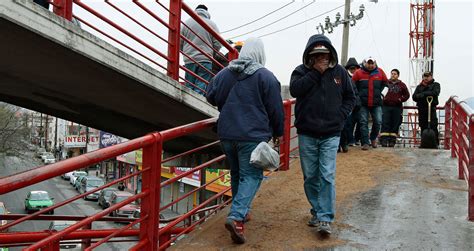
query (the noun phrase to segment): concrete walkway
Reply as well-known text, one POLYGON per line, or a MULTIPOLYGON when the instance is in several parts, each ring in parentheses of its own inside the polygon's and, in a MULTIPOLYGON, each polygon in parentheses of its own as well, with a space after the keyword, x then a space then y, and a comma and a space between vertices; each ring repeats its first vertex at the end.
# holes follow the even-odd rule
POLYGON ((252 208, 252 221, 245 225, 247 241, 244 245, 233 244, 223 226, 227 213, 227 209, 213 217, 171 248, 171 250, 351 250, 355 249, 370 250, 474 250, 474 222, 467 221, 467 190, 465 181, 457 179, 457 159, 450 159, 450 152, 445 150, 395 149, 380 148, 362 152, 359 147, 354 147, 347 153, 338 155, 338 169, 336 178, 337 196, 336 201, 337 209, 333 235, 329 238, 323 238, 316 233, 314 229, 305 225, 309 217, 309 205, 304 195, 302 175, 298 160, 293 163, 289 171, 276 173, 263 183, 252 208))
POLYGON ((467 221, 467 189, 465 181, 457 179, 457 159, 450 159, 450 152, 442 150, 397 149, 396 154, 401 156, 407 161, 398 173, 396 173, 381 185, 359 196, 353 203, 352 209, 344 214, 344 222, 352 227, 341 232, 338 237, 349 241, 347 245, 364 249, 389 250, 395 249, 412 250, 474 250, 474 222, 467 221))

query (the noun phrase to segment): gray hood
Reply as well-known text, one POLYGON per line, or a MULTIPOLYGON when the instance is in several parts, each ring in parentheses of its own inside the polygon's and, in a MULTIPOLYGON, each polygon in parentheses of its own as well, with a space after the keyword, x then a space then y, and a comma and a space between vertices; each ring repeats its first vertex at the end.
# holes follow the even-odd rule
POLYGON ((266 60, 263 41, 259 38, 250 38, 245 41, 240 53, 238 59, 231 61, 228 67, 231 70, 238 73, 242 72, 247 75, 251 75, 259 69, 264 67, 266 60))
POLYGON ((200 9, 196 9, 195 11, 199 16, 209 19, 211 18, 211 16, 209 12, 207 10, 199 8, 200 9))

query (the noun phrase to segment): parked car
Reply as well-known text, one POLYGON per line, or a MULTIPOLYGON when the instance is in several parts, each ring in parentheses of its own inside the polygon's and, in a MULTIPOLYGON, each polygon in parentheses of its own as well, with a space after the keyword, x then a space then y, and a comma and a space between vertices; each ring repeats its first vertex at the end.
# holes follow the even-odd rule
POLYGON ((81 182, 82 179, 88 176, 80 176, 76 178, 74 182, 73 186, 78 192, 79 190, 79 186, 81 182))
POLYGON ((75 171, 71 174, 70 179, 70 184, 74 186, 75 181, 77 178, 78 177, 83 176, 87 176, 87 172, 83 171, 75 171))
POLYGON ((41 148, 36 151, 36 157, 38 158, 42 158, 40 157, 48 152, 44 149, 42 148, 41 148))
MULTIPOLYGON (((29 213, 33 211, 37 211, 42 210, 42 209, 53 205, 54 204, 53 200, 55 199, 49 196, 48 192, 44 191, 30 191, 27 195, 25 201, 25 210, 28 214, 29 213)), ((54 214, 54 210, 52 210, 47 213, 51 214, 54 214)))
POLYGON ((42 161, 44 162, 46 158, 54 158, 54 155, 52 153, 48 152, 47 152, 42 155, 41 156, 42 161))
MULTIPOLYGON (((140 217, 141 210, 140 208, 136 208, 133 213, 129 217, 129 218, 134 219, 139 219, 140 217)), ((169 223, 162 223, 162 219, 163 221, 165 218, 162 213, 159 214, 160 219, 159 228, 161 228, 167 225, 169 223)), ((134 225, 133 228, 139 228, 140 224, 141 223, 138 223, 134 225)))
POLYGON ((98 199, 98 205, 103 209, 105 209, 109 207, 110 200, 111 194, 115 191, 119 191, 115 188, 108 187, 100 191, 100 193, 98 199))
MULTIPOLYGON (((82 250, 81 240, 62 240, 64 241, 60 241, 60 250, 82 250)), ((76 221, 52 221, 49 226, 49 230, 54 231, 60 231, 76 223, 76 221)))
POLYGON ((46 155, 44 159, 43 160, 44 163, 47 164, 51 164, 56 162, 56 157, 55 159, 54 155, 50 154, 52 155, 46 155))
POLYGON ((66 180, 70 180, 71 177, 73 172, 68 172, 63 174, 62 173, 61 177, 66 180))
MULTIPOLYGON (((97 177, 93 176, 84 176, 80 181, 78 185, 78 192, 82 194, 94 189, 95 189, 104 185, 105 183, 103 180, 97 177)), ((89 199, 98 200, 99 196, 99 191, 96 192, 88 195, 83 198, 85 199, 89 199)))
MULTIPOLYGON (((9 213, 5 206, 3 202, 0 202, 0 215, 5 215, 9 214, 9 213)), ((3 226, 7 224, 7 220, 0 220, 0 226, 3 226)))
MULTIPOLYGON (((137 207, 139 206, 133 203, 130 203, 122 207, 117 210, 114 210, 111 214, 111 216, 118 217, 129 217, 130 214, 131 216, 137 207)), ((110 206, 112 206, 123 201, 132 196, 134 195, 129 192, 121 191, 113 191, 111 195, 110 202, 110 206)))

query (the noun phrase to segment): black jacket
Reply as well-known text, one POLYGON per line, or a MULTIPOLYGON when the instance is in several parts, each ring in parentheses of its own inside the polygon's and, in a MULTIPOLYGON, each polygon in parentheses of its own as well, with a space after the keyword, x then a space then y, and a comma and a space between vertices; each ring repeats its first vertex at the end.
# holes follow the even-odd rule
POLYGON ((345 120, 353 109, 356 102, 356 98, 352 87, 351 80, 347 72, 341 65, 337 64, 337 54, 329 39, 323 35, 313 35, 309 40, 303 55, 303 64, 296 67, 291 76, 290 85, 290 92, 292 96, 296 98, 295 117, 296 117, 295 124, 298 134, 303 134, 314 137, 320 137, 335 136, 339 135, 343 127, 345 120), (329 68, 322 74, 315 70, 306 66, 307 65, 309 52, 318 43, 324 44, 331 51, 332 61, 335 65, 329 68))
POLYGON ((440 84, 433 79, 427 86, 420 84, 416 87, 416 88, 413 95, 413 99, 416 103, 417 107, 420 107, 427 108, 428 106, 426 99, 429 96, 433 96, 433 100, 431 106, 431 107, 435 107, 439 104, 438 97, 440 93, 440 84))

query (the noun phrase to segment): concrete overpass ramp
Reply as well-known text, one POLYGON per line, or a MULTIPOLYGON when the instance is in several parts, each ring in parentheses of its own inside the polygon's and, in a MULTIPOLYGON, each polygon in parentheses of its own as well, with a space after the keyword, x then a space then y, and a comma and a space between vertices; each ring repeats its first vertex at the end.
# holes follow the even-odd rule
MULTIPOLYGON (((129 138, 135 138, 153 131, 166 129, 208 118, 217 116, 217 110, 206 102, 204 97, 196 94, 159 71, 116 48, 70 22, 27 0, 6 0, 0 2, 0 54, 2 58, 0 62, 0 100, 19 106, 58 117, 129 138)), ((169 150, 181 150, 194 146, 193 142, 200 143, 216 139, 212 132, 198 134, 195 138, 175 142, 167 146, 169 150)))

